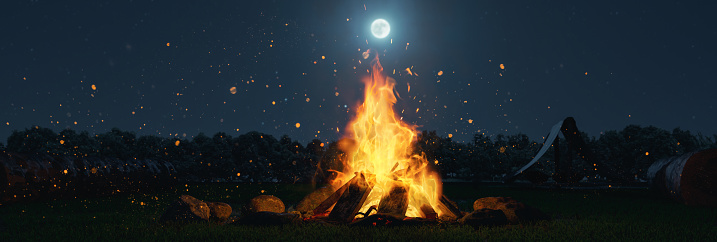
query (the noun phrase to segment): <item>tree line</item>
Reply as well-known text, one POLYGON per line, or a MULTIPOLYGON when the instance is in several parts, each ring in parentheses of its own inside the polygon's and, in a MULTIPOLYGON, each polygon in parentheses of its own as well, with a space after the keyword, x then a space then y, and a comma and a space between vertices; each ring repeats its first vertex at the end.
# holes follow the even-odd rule
MULTIPOLYGON (((69 129, 56 133, 51 129, 35 126, 21 130, 14 130, 7 140, 7 146, 0 143, 3 152, 40 153, 54 155, 82 157, 110 157, 122 160, 137 159, 165 160, 173 163, 181 179, 196 181, 283 182, 289 183, 306 182, 321 182, 331 176, 331 170, 342 170, 344 153, 339 149, 338 142, 321 143, 317 138, 304 145, 284 135, 277 139, 271 135, 254 131, 234 137, 221 131, 211 136, 201 133, 190 139, 175 137, 164 138, 152 135, 138 136, 134 133, 115 128, 105 133, 91 135, 85 131, 79 132, 69 129)), ((435 131, 422 131, 414 144, 414 154, 424 154, 432 168, 439 172, 444 179, 453 178, 476 181, 499 180, 504 174, 516 171, 534 157, 543 143, 532 140, 525 134, 487 136, 481 133, 475 134, 473 140, 467 143, 454 141, 450 138, 437 135, 435 131)), ((604 132, 598 137, 591 137, 583 133, 583 139, 599 161, 614 168, 609 175, 624 180, 644 179, 648 166, 660 159, 709 148, 717 148, 717 134, 710 137, 677 128, 671 131, 649 126, 630 125, 619 131, 614 130, 604 132)), ((532 168, 549 175, 554 172, 554 154, 552 146, 539 162, 532 168)), ((592 166, 573 154, 561 154, 573 156, 573 168, 577 170, 588 170, 592 166)), ((567 143, 561 140, 560 147, 563 152, 567 150, 567 143)))

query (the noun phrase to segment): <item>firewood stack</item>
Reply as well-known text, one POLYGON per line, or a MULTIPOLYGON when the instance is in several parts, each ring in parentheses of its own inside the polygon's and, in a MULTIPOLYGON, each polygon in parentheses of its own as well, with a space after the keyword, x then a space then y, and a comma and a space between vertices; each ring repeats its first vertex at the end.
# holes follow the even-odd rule
MULTIPOLYGON (((369 217, 374 211, 379 215, 402 219, 412 219, 405 216, 409 205, 410 184, 397 180, 389 181, 393 184, 387 195, 382 196, 377 207, 375 205, 370 207, 367 211, 358 211, 363 207, 366 200, 376 183, 376 175, 366 172, 356 172, 354 177, 337 190, 320 204, 313 211, 313 219, 320 219, 337 223, 348 223, 355 222, 356 215, 363 215, 364 218, 369 217)), ((424 204, 418 209, 422 219, 429 220, 438 220, 438 214, 437 209, 443 214, 441 218, 455 220, 463 216, 455 203, 450 200, 444 195, 440 198, 438 207, 434 209, 430 204, 424 204)))

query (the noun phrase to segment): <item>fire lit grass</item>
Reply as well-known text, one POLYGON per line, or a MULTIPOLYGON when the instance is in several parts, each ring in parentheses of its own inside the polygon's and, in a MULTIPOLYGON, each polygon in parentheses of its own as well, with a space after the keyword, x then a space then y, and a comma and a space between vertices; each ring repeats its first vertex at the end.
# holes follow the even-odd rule
POLYGON ((370 228, 341 226, 303 225, 256 227, 205 223, 178 225, 164 225, 157 222, 160 215, 179 194, 188 194, 207 201, 224 201, 236 208, 250 198, 260 194, 271 194, 282 198, 288 206, 296 203, 312 189, 311 185, 261 184, 228 184, 208 183, 182 185, 173 190, 141 195, 118 195, 110 197, 70 200, 62 200, 3 205, 0 208, 0 237, 2 241, 95 240, 203 241, 226 240, 258 241, 289 240, 355 241, 360 240, 474 241, 479 240, 598 240, 602 241, 625 240, 633 241, 650 240, 663 240, 667 241, 688 240, 706 241, 717 238, 717 209, 688 207, 656 196, 646 189, 612 190, 539 190, 498 186, 479 186, 471 184, 445 184, 444 193, 458 203, 462 210, 469 211, 475 198, 490 196, 510 196, 542 210, 553 216, 553 220, 530 224, 479 228, 451 225, 422 226, 418 227, 370 228))

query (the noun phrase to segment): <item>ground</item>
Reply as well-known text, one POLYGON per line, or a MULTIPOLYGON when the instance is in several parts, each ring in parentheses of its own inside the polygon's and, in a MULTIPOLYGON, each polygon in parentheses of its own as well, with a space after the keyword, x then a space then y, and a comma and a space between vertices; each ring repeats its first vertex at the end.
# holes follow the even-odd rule
POLYGON ((206 183, 202 184, 180 184, 176 189, 148 194, 126 194, 97 198, 30 202, 19 204, 8 204, 0 206, 0 237, 9 239, 3 241, 85 240, 248 240, 255 241, 278 240, 381 240, 460 240, 473 241, 486 239, 491 240, 653 240, 706 240, 717 237, 717 208, 690 207, 665 199, 644 188, 630 189, 571 190, 538 189, 464 183, 444 185, 444 194, 457 202, 462 210, 469 211, 475 199, 488 196, 510 196, 542 210, 551 215, 553 220, 530 224, 475 229, 467 226, 447 225, 389 228, 360 228, 341 226, 301 225, 266 227, 257 227, 230 225, 223 226, 209 223, 178 225, 164 225, 157 222, 160 215, 179 194, 188 194, 206 201, 224 201, 235 207, 260 194, 272 194, 284 200, 288 207, 296 203, 314 188, 306 184, 261 184, 206 183))

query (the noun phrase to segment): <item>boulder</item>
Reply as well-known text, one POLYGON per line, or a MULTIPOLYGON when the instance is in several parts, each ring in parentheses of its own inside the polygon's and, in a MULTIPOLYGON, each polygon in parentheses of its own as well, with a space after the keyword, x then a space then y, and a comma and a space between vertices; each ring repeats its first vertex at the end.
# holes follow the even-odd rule
POLYGON ((173 202, 168 209, 164 212, 160 218, 160 222, 165 222, 174 221, 178 222, 199 221, 208 221, 210 217, 210 209, 208 205, 204 202, 191 196, 187 195, 181 195, 179 199, 173 202))
POLYGON ((483 209, 476 210, 466 215, 458 220, 459 223, 463 225, 469 225, 474 227, 487 226, 495 226, 504 225, 508 223, 508 219, 503 211, 485 208, 481 208, 483 209))
POLYGON ((296 210, 303 214, 312 213, 315 208, 335 192, 335 190, 331 186, 327 186, 318 189, 307 195, 296 205, 296 210))
POLYGON ((278 198, 274 196, 270 195, 261 195, 251 199, 247 205, 244 208, 245 213, 248 214, 260 212, 264 212, 283 213, 285 210, 285 206, 283 202, 278 198))
POLYGON ((232 209, 230 205, 226 203, 220 202, 206 202, 206 203, 210 210, 210 218, 215 220, 224 221, 229 218, 232 212, 232 209))
POLYGON ((476 210, 486 209, 501 210, 505 215, 510 223, 515 224, 521 222, 526 222, 549 219, 549 216, 537 209, 524 204, 510 197, 484 197, 476 200, 473 205, 473 209, 476 210))

